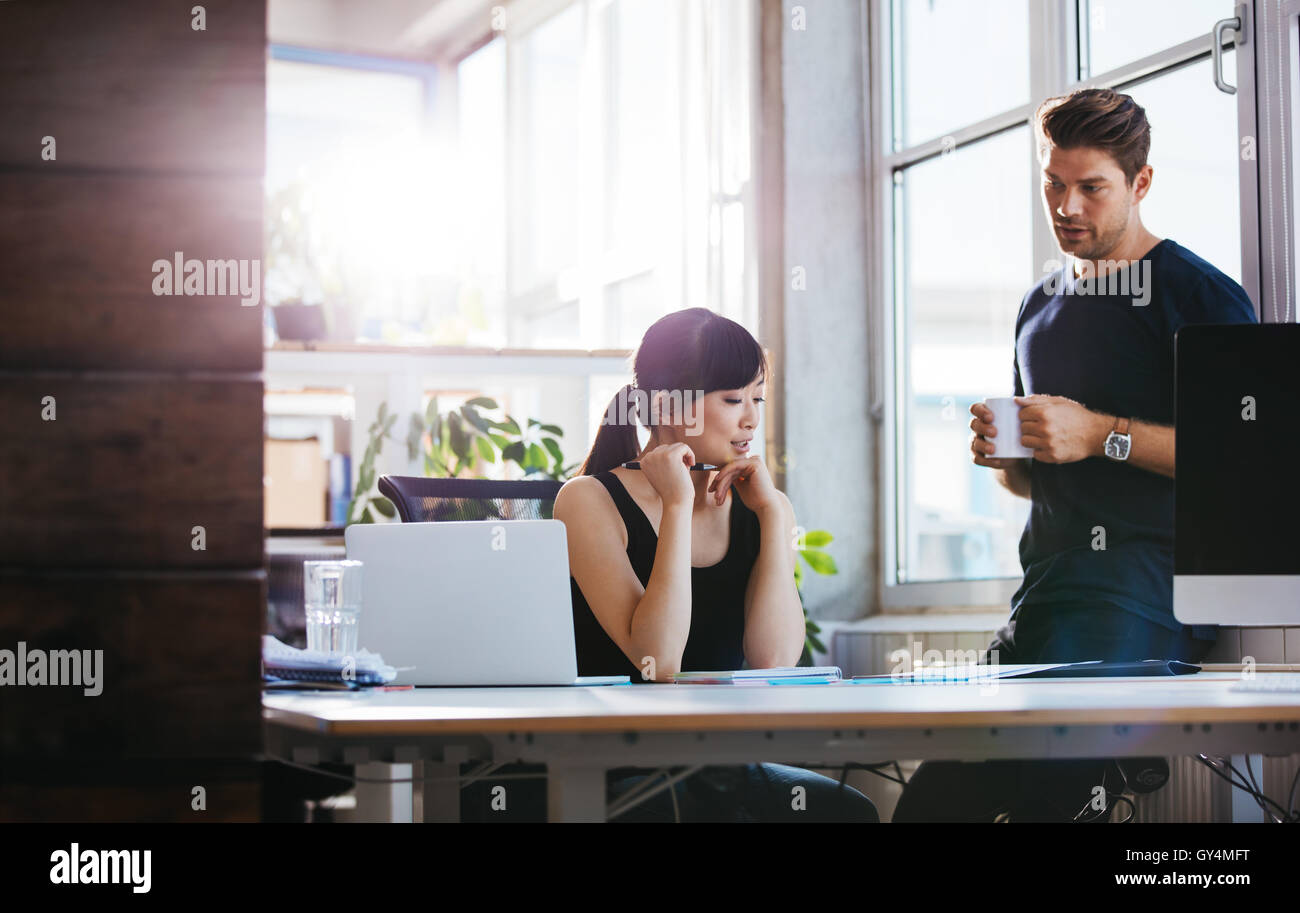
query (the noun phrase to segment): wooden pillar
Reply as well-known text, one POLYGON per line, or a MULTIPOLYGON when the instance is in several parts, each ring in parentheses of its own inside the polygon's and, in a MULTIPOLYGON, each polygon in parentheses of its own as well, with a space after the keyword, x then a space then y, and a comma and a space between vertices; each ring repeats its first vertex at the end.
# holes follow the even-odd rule
MULTIPOLYGON (((96 686, 0 684, 0 820, 257 820, 261 742, 259 658, 266 603, 263 534, 262 303, 219 280, 261 275, 265 142, 266 0, 233 0, 197 5, 153 0, 11 0, 0 4, 0 650, 35 652, 80 651, 81 659, 100 663, 96 686), (157 263, 174 261, 202 261, 201 275, 179 276, 167 295, 157 263)), ((63 653, 63 678, 71 677, 70 654, 63 653)))

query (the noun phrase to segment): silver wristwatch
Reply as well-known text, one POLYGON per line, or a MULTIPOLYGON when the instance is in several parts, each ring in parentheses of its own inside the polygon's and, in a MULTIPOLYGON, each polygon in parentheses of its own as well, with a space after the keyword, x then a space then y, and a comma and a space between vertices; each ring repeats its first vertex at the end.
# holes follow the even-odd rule
POLYGON ((1131 449, 1130 418, 1117 418, 1114 428, 1110 432, 1105 440, 1104 453, 1107 458, 1118 461, 1127 461, 1131 449))

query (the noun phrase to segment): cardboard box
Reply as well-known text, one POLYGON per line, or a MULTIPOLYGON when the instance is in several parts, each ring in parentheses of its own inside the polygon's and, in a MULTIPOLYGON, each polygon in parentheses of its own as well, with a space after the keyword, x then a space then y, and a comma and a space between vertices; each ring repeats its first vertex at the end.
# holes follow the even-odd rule
POLYGON ((319 440, 314 437, 303 440, 265 440, 264 482, 265 486, 265 524, 267 528, 286 527, 297 528, 326 526, 326 506, 328 495, 328 463, 323 459, 319 440))

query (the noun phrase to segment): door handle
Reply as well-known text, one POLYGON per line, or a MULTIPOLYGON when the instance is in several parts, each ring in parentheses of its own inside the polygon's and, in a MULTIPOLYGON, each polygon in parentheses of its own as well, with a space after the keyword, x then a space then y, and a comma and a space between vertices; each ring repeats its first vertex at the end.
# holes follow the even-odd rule
POLYGON ((1239 16, 1220 20, 1214 24, 1212 32, 1212 71, 1215 86, 1221 91, 1228 94, 1235 94, 1237 90, 1235 86, 1229 84, 1223 79, 1222 56, 1222 49, 1224 32, 1231 30, 1235 32, 1240 36, 1242 25, 1242 17, 1239 16))

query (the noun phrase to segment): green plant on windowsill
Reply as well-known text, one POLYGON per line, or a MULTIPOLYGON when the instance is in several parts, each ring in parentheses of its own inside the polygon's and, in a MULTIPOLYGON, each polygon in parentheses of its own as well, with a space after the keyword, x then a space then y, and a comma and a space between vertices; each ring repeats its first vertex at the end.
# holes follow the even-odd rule
POLYGON ((379 406, 378 417, 369 427, 369 441, 358 471, 357 484, 347 509, 345 525, 356 523, 373 523, 378 521, 378 515, 393 519, 397 512, 391 501, 379 494, 375 488, 377 481, 374 464, 376 457, 381 453, 384 440, 397 440, 389 435, 397 419, 396 415, 388 414, 386 401, 379 406))
MULTIPOLYGON (((823 550, 833 539, 832 535, 824 530, 812 530, 803 533, 801 539, 796 542, 796 550, 799 557, 816 573, 822 575, 834 575, 839 572, 833 557, 823 550)), ((800 660, 800 665, 810 665, 813 651, 824 653, 829 652, 818 636, 821 632, 820 627, 809 617, 806 608, 804 610, 806 635, 804 653, 800 660)), ((796 586, 802 605, 803 597, 801 588, 804 578, 803 564, 796 558, 794 574, 796 586)))
MULTIPOLYGON (((565 464, 559 440, 564 434, 560 427, 529 418, 522 427, 509 413, 494 418, 483 410, 497 411, 501 407, 488 397, 475 397, 456 409, 442 413, 434 396, 424 414, 411 413, 406 442, 410 461, 422 455, 424 475, 439 478, 484 478, 484 464, 515 463, 526 478, 539 477, 564 481, 580 464, 565 464)), ((358 471, 357 486, 347 512, 348 522, 371 523, 396 516, 396 507, 376 490, 377 477, 373 466, 385 440, 397 441, 391 433, 398 416, 388 413, 386 401, 380 405, 378 419, 370 425, 368 445, 358 471)), ((462 519, 483 519, 499 516, 489 501, 472 501, 468 504, 444 506, 449 515, 462 519)))
POLYGON ((407 440, 408 452, 412 460, 418 455, 426 432, 429 443, 422 456, 426 476, 457 478, 468 471, 468 477, 477 477, 482 463, 515 462, 525 477, 537 476, 560 481, 566 480, 580 464, 565 465, 559 440, 564 434, 560 427, 529 418, 522 427, 513 416, 504 413, 498 418, 484 412, 501 410, 496 401, 486 397, 474 397, 460 407, 444 413, 439 411, 437 397, 432 397, 423 417, 412 414, 407 440))

